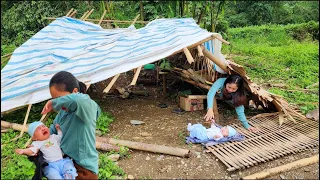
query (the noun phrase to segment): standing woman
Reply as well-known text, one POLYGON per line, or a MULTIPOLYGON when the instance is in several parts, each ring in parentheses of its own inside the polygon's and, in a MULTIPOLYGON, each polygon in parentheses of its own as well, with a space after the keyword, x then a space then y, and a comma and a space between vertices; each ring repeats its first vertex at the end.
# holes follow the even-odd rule
POLYGON ((53 99, 48 101, 42 110, 42 114, 45 114, 51 111, 56 111, 58 113, 50 128, 50 134, 58 134, 54 125, 59 124, 63 134, 60 146, 64 154, 73 159, 78 175, 76 179, 98 179, 98 153, 96 149, 96 137, 95 139, 96 122, 100 114, 100 109, 96 102, 91 99, 86 93, 86 85, 83 83, 78 81, 71 73, 64 71, 60 71, 51 78, 49 85, 51 95, 53 99))
POLYGON ((239 119, 242 124, 244 128, 250 131, 257 131, 258 129, 250 126, 247 121, 246 117, 244 113, 244 105, 246 101, 246 98, 244 85, 242 77, 238 75, 231 75, 227 78, 220 78, 214 82, 207 95, 207 103, 208 109, 206 114, 204 118, 205 118, 206 121, 210 121, 210 120, 214 122, 213 101, 213 99, 215 95, 218 100, 223 100, 233 105, 234 106, 239 119))

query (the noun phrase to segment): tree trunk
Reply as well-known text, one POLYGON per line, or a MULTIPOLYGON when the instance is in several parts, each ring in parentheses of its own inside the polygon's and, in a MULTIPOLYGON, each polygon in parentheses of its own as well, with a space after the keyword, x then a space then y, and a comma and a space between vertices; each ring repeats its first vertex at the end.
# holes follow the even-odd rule
POLYGON ((197 23, 199 26, 202 19, 206 9, 206 6, 207 2, 205 2, 203 8, 202 6, 201 12, 199 16, 199 18, 197 23))
POLYGON ((192 10, 193 8, 192 16, 195 20, 196 10, 196 8, 197 2, 191 2, 193 3, 193 7, 192 10))
POLYGON ((141 0, 140 1, 140 17, 143 22, 144 20, 144 18, 143 13, 144 15, 143 8, 143 4, 141 0))
POLYGON ((185 13, 188 17, 189 16, 188 3, 188 1, 186 1, 184 2, 185 6, 185 13))
POLYGON ((210 9, 211 15, 211 32, 215 32, 214 16, 214 11, 213 13, 214 7, 214 1, 211 1, 211 11, 210 9))
POLYGON ((184 0, 180 0, 180 5, 181 3, 180 8, 180 14, 182 18, 184 15, 184 0))

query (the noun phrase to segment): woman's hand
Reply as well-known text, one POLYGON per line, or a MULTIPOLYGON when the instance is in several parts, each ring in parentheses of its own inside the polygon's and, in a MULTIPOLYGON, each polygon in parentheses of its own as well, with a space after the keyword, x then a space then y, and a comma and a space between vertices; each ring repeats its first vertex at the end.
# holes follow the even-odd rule
POLYGON ((212 109, 208 109, 208 110, 205 116, 204 117, 206 121, 211 121, 212 123, 216 122, 214 120, 214 114, 212 109))
POLYGON ((52 111, 53 109, 52 104, 52 100, 49 100, 44 107, 41 113, 42 114, 46 114, 52 111))
POLYGON ((259 130, 259 129, 251 126, 251 127, 248 128, 249 131, 254 132, 258 132, 259 130))

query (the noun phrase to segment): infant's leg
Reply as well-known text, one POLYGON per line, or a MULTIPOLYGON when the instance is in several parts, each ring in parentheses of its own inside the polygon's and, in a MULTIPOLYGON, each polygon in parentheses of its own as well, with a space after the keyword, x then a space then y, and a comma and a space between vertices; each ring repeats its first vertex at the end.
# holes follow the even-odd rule
POLYGON ((63 179, 63 178, 60 174, 59 170, 49 165, 45 167, 44 166, 43 172, 46 177, 50 180, 51 179, 63 179))
POLYGON ((64 163, 63 167, 62 172, 64 179, 76 179, 74 178, 78 176, 78 175, 76 171, 76 168, 75 168, 73 163, 71 159, 67 158, 64 159, 64 163))

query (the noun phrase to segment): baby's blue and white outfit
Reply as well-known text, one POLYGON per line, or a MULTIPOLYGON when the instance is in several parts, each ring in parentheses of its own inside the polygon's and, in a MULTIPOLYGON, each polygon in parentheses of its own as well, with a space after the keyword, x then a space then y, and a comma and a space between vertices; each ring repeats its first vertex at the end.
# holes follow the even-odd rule
MULTIPOLYGON (((33 141, 32 145, 34 146, 29 148, 30 149, 35 153, 38 152, 38 148, 43 154, 43 156, 48 165, 43 168, 44 175, 49 179, 75 179, 76 176, 78 176, 76 170, 72 161, 69 157, 65 158, 63 158, 63 154, 60 147, 60 144, 62 136, 62 132, 61 131, 57 133, 59 134, 58 135, 54 134, 50 135, 51 136, 47 139, 43 141, 33 141)), ((29 135, 33 136, 33 134, 36 128, 40 125, 42 125, 42 123, 38 123, 39 121, 37 122, 33 122, 36 124, 30 123, 28 131, 29 135)))
MULTIPOLYGON (((210 128, 206 129, 202 124, 196 124, 192 125, 189 122, 187 128, 190 133, 190 137, 192 138, 196 138, 202 141, 208 140, 212 140, 213 139, 217 141, 224 137, 223 136, 219 127, 218 127, 214 125, 216 124, 212 123, 210 128), (216 138, 214 136, 220 136, 216 138)), ((227 126, 229 132, 228 137, 234 136, 236 134, 236 130, 233 128, 229 126, 227 126)))

